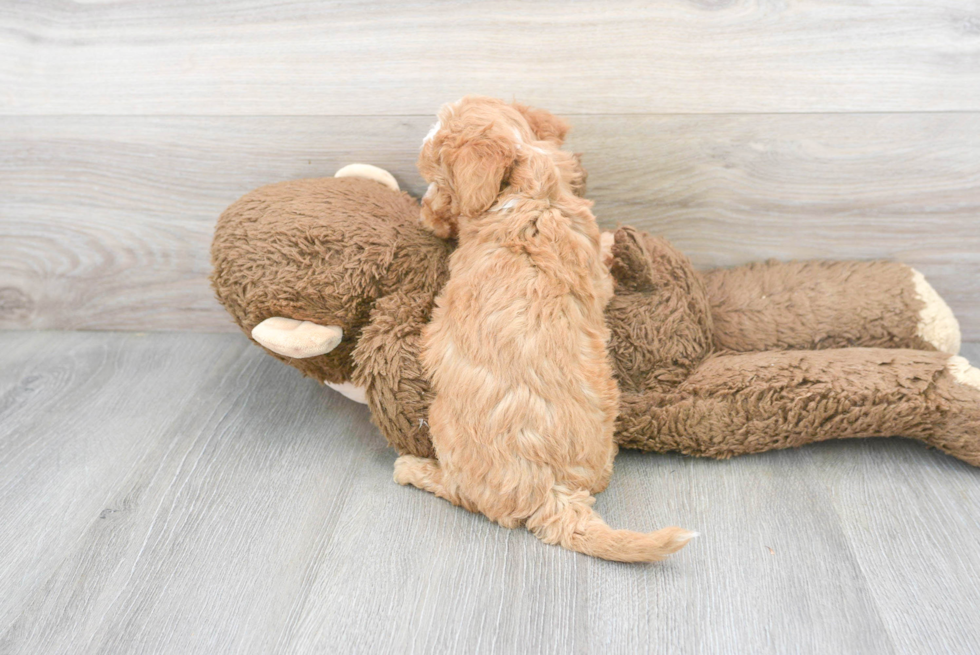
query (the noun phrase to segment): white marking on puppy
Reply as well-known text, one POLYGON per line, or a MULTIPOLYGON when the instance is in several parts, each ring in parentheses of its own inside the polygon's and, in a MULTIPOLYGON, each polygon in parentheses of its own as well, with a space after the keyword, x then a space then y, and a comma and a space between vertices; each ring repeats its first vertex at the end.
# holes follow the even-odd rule
POLYGON ((932 345, 939 351, 955 355, 959 352, 961 344, 961 336, 959 324, 952 311, 949 307, 920 272, 915 269, 911 269, 916 296, 924 303, 917 328, 917 335, 932 345))
POLYGON ((972 366, 966 358, 958 356, 953 356, 947 362, 946 367, 958 382, 975 388, 980 390, 980 370, 972 366))
POLYGON ((424 195, 423 196, 423 200, 430 198, 435 192, 436 187, 436 183, 432 181, 429 185, 424 195))
POLYGON ((498 212, 512 209, 516 206, 517 202, 517 198, 511 198, 502 204, 497 206, 493 207, 490 211, 498 212))
MULTIPOLYGON (((422 198, 423 202, 431 197, 435 194, 436 190, 436 183, 432 181, 429 185, 425 193, 422 198)), ((419 222, 424 225, 425 221, 421 213, 419 215, 419 222)))
POLYGON ((361 404, 367 404, 365 388, 357 386, 348 381, 343 383, 332 383, 324 381, 325 385, 330 388, 351 400, 361 404))
POLYGON ((362 178, 376 181, 390 188, 395 191, 400 191, 399 185, 395 179, 388 171, 372 165, 364 164, 350 164, 339 169, 334 176, 335 178, 352 177, 362 178))
POLYGON ((615 243, 615 237, 613 232, 607 231, 603 231, 600 235, 600 246, 602 261, 607 268, 611 266, 613 262, 613 254, 612 249, 615 243))

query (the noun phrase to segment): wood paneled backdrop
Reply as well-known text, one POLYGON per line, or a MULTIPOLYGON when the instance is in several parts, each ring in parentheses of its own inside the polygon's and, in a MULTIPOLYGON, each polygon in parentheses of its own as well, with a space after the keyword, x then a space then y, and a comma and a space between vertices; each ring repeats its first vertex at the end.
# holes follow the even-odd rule
POLYGON ((980 339, 980 5, 975 1, 678 0, 659 2, 266 2, 0 0, 0 328, 230 331, 234 327, 207 287, 209 240, 217 214, 240 195, 266 182, 327 175, 348 162, 370 162, 386 168, 416 195, 423 188, 413 158, 439 104, 472 92, 514 98, 566 115, 575 126, 570 146, 585 154, 597 216, 606 227, 622 221, 667 236, 704 268, 767 258, 895 258, 920 268, 959 315, 966 339, 980 339))

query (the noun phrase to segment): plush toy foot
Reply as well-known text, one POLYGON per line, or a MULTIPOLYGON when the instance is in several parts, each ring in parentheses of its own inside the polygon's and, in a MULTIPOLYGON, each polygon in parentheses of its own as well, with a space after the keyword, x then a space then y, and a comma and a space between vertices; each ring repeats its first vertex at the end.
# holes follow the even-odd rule
POLYGON ((947 419, 945 425, 929 440, 931 444, 960 459, 974 466, 980 467, 980 369, 973 367, 964 357, 954 356, 948 359, 945 366, 948 377, 940 378, 936 383, 936 390, 945 402, 947 419))
POLYGON ((307 358, 329 353, 341 342, 343 335, 342 328, 335 326, 323 326, 307 321, 303 321, 282 317, 271 317, 258 324, 251 332, 252 338, 264 347, 284 357, 297 358, 307 358))
POLYGON ((950 357, 946 365, 946 370, 952 373, 957 382, 980 391, 980 369, 970 364, 965 357, 950 357))
POLYGON ((372 165, 364 164, 350 164, 339 169, 334 176, 335 178, 350 177, 357 177, 376 181, 390 188, 395 191, 400 191, 399 185, 395 179, 388 171, 372 165))
POLYGON ((958 354, 961 343, 961 336, 959 324, 950 308, 918 270, 911 269, 916 296, 924 303, 924 308, 920 311, 917 332, 918 336, 940 351, 954 355, 958 354))

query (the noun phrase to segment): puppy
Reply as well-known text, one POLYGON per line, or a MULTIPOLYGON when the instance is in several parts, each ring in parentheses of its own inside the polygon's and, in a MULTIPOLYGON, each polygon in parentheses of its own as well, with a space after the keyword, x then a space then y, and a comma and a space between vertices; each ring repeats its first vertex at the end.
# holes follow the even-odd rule
POLYGON ((437 459, 402 456, 395 462, 395 481, 415 485, 509 528, 524 525, 542 541, 601 558, 629 562, 659 560, 683 547, 693 534, 675 527, 648 534, 612 529, 593 511, 594 494, 607 488, 617 448, 612 438, 619 394, 607 359, 604 308, 612 293, 612 281, 600 255, 600 234, 588 202, 572 193, 580 168, 575 157, 559 149, 568 126, 549 114, 483 97, 469 97, 440 109, 439 121, 423 144, 417 165, 431 185, 423 200, 422 221, 437 234, 459 238, 450 262, 450 275, 423 336, 423 360, 435 392, 428 422, 437 459))

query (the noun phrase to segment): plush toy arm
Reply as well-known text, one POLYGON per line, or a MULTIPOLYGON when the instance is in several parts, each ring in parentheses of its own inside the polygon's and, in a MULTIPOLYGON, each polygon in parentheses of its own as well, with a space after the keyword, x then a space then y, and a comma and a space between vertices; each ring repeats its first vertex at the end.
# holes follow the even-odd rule
POLYGON ((427 420, 429 407, 434 395, 421 366, 421 331, 430 318, 434 300, 432 293, 423 292, 412 294, 399 291, 378 300, 372 309, 369 322, 363 329, 353 354, 355 370, 352 380, 354 384, 365 389, 367 401, 374 422, 390 445, 401 455, 408 454, 424 457, 434 457, 427 420))
POLYGON ((980 372, 962 358, 934 351, 859 348, 830 350, 719 354, 708 359, 672 392, 622 393, 616 437, 621 446, 659 452, 679 451, 685 454, 720 458, 791 447, 836 438, 903 436, 918 439, 975 466, 980 466, 980 372))
POLYGON ((610 252, 610 270, 615 281, 615 294, 606 309, 606 322, 610 330, 609 349, 620 389, 624 391, 647 390, 675 385, 688 377, 692 371, 712 350, 712 335, 711 312, 703 282, 686 257, 665 240, 628 227, 621 227, 615 233, 610 252))
POLYGON ((821 349, 859 346, 935 350, 956 354, 960 345, 959 326, 948 306, 919 273, 906 265, 892 262, 772 262, 708 271, 703 274, 712 308, 716 348, 742 352, 788 349, 821 349))

